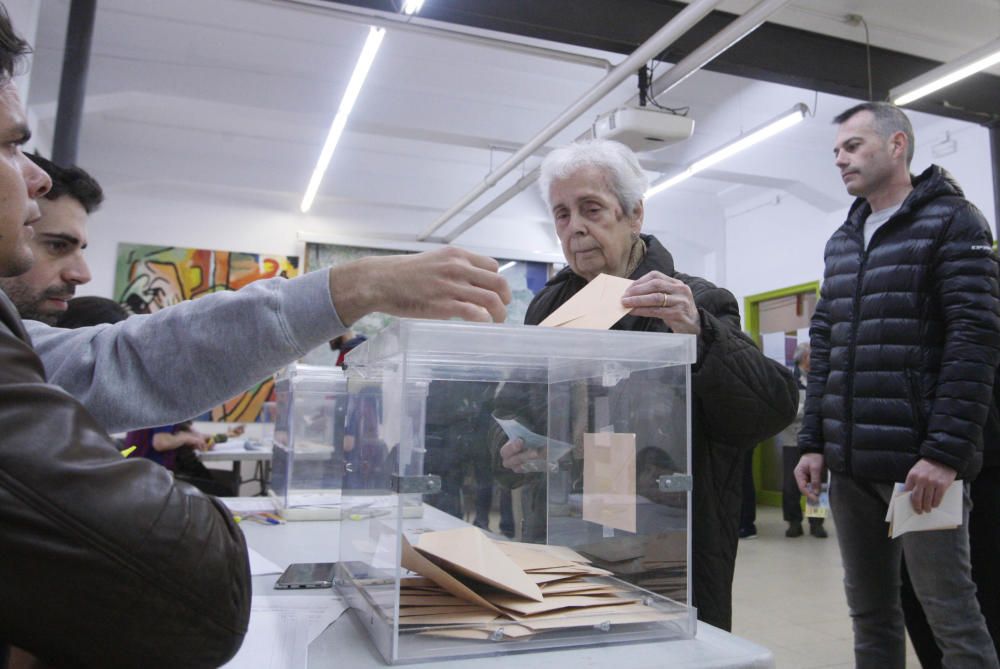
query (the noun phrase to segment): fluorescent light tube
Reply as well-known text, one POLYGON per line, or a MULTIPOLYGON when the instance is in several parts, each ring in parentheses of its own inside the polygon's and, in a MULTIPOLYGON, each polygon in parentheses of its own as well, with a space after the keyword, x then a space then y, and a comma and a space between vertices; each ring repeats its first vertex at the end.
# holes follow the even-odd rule
POLYGON ((403 5, 402 12, 407 15, 412 15, 418 13, 424 3, 424 0, 406 0, 405 4, 403 5))
POLYGON ((499 267, 498 272, 499 273, 501 273, 508 269, 509 269, 513 267, 518 263, 515 261, 510 261, 499 267))
POLYGON ((797 105, 792 111, 743 136, 739 139, 718 149, 707 156, 696 161, 690 167, 691 173, 697 173, 787 129, 795 125, 804 119, 806 107, 797 105))
POLYGON ((685 170, 671 177, 652 185, 644 194, 644 199, 648 199, 673 186, 693 176, 693 172, 691 172, 690 168, 686 168, 685 170))
POLYGON ((300 206, 301 212, 306 213, 310 209, 335 149, 346 126, 347 121, 378 51, 386 30, 372 26, 341 101, 337 112, 332 122, 325 142, 300 206))
POLYGON ((912 80, 890 90, 889 99, 895 104, 900 106, 905 105, 989 67, 1000 63, 1000 38, 999 38, 951 62, 940 66, 912 80))
POLYGON ((663 181, 654 184, 643 196, 647 199, 728 158, 801 122, 809 108, 803 103, 798 103, 791 110, 715 150, 692 163, 681 172, 663 181))

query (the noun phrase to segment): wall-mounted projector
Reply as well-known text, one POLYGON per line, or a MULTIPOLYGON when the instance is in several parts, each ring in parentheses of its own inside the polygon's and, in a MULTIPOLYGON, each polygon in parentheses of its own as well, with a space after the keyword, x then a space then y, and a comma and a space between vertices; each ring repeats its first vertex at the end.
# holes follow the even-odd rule
POLYGON ((593 134, 595 138, 609 139, 620 142, 637 152, 652 151, 686 139, 692 135, 694 127, 694 119, 647 107, 621 107, 600 115, 593 124, 593 134))

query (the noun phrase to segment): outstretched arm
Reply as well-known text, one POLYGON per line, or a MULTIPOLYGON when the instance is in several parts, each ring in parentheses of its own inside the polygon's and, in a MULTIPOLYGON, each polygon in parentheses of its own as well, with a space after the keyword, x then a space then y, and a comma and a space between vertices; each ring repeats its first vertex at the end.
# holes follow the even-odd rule
POLYGON ((218 293, 182 303, 149 315, 135 316, 114 325, 64 330, 29 321, 26 325, 51 383, 59 385, 83 403, 108 431, 114 432, 179 422, 191 418, 246 390, 317 346, 323 345, 365 314, 378 311, 399 316, 430 318, 460 317, 469 320, 503 320, 511 292, 493 260, 451 247, 419 254, 367 258, 289 280, 277 279, 256 282, 238 291, 218 293))

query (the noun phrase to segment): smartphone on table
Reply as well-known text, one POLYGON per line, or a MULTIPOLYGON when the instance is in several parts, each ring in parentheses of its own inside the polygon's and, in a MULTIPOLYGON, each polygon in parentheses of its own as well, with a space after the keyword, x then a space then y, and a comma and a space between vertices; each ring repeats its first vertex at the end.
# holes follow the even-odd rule
POLYGON ((331 588, 333 583, 335 563, 295 563, 290 565, 279 578, 275 584, 275 589, 306 589, 331 588))

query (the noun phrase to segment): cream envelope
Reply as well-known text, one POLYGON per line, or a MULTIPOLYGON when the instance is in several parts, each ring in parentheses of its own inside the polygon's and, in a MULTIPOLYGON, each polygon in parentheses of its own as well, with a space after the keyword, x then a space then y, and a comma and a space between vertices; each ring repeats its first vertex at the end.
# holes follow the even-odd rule
POLYGON ((541 326, 607 330, 630 311, 621 304, 622 295, 634 281, 601 273, 568 301, 540 323, 541 326))
POLYGON ((431 561, 411 546, 404 535, 402 538, 401 561, 402 566, 432 580, 444 589, 459 598, 499 613, 501 611, 466 585, 431 561))
MULTIPOLYGON (((430 558, 443 562, 452 570, 466 577, 516 595, 537 601, 542 601, 542 594, 535 582, 509 557, 479 529, 473 526, 421 534, 415 550, 430 558)), ((433 578, 431 574, 418 573, 433 578)))
POLYGON ((636 528, 636 456, 635 433, 585 433, 584 439, 583 501, 582 519, 606 526, 634 533, 636 528))
POLYGON ((553 570, 558 567, 575 566, 573 562, 569 562, 558 555, 535 549, 529 544, 499 541, 494 543, 524 571, 532 571, 553 570))
POLYGON ((912 491, 902 492, 903 484, 899 483, 895 486, 893 496, 890 501, 886 520, 889 522, 889 535, 894 538, 911 531, 927 531, 945 529, 953 529, 962 525, 963 511, 963 494, 964 484, 960 481, 954 481, 945 493, 941 503, 938 507, 927 513, 919 514, 912 508, 911 497, 912 491))
POLYGON ((632 603, 637 600, 629 600, 615 596, 567 595, 558 595, 546 598, 543 602, 526 602, 522 599, 511 597, 494 597, 494 602, 499 606, 520 615, 531 615, 564 609, 577 608, 586 608, 590 607, 632 603))
POLYGON ((406 625, 440 625, 463 624, 476 624, 489 623, 499 619, 497 615, 491 611, 483 612, 457 613, 434 615, 417 615, 400 618, 400 623, 406 625))
POLYGON ((679 614, 669 614, 651 607, 637 604, 633 605, 574 611, 569 615, 562 610, 553 614, 542 614, 537 617, 519 619, 518 623, 535 631, 553 629, 592 626, 599 622, 608 622, 612 624, 622 624, 660 622, 665 622, 677 617, 679 614))
POLYGON ((418 616, 443 615, 474 613, 481 613, 485 610, 470 604, 462 606, 400 606, 399 612, 400 618, 404 618, 418 616))

